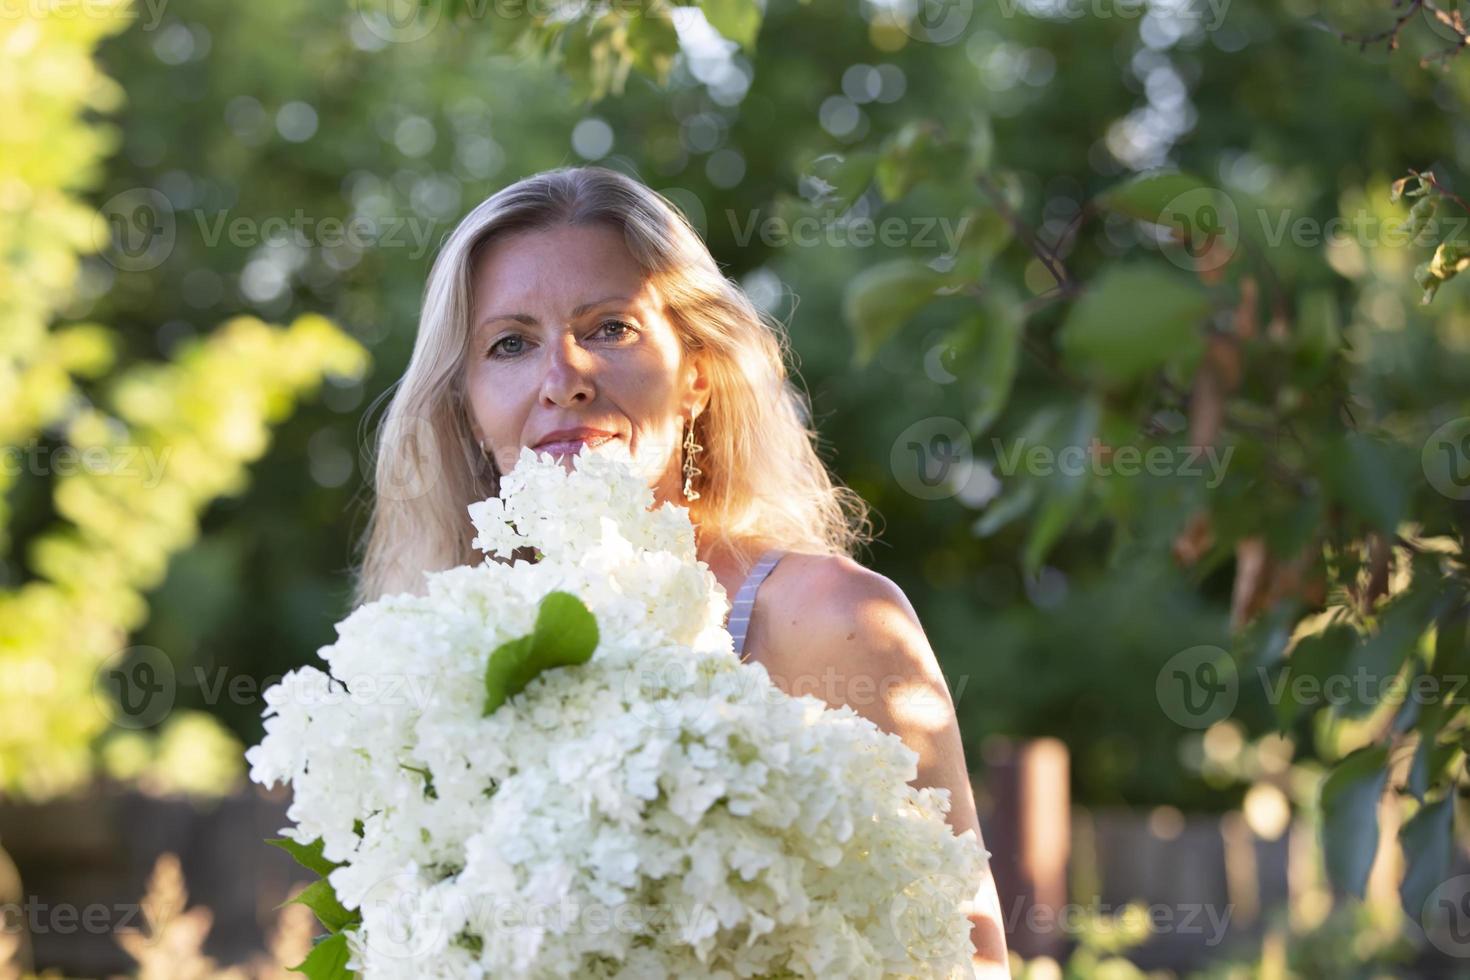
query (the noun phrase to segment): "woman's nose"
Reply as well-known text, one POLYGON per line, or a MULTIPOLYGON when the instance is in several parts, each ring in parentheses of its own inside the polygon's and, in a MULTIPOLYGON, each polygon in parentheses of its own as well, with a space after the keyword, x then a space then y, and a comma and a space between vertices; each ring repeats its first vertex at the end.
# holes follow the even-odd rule
POLYGON ((570 403, 578 399, 591 400, 595 394, 592 376, 594 372, 595 360, 591 353, 582 348, 572 333, 566 333, 551 345, 541 392, 542 397, 548 401, 559 405, 570 403))

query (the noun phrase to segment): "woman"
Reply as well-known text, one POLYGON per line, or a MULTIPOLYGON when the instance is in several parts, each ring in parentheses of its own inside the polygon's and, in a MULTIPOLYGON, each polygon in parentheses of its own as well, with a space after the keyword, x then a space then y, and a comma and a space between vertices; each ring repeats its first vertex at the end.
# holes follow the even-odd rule
MULTIPOLYGON (((853 491, 835 484, 817 454, 802 402, 786 377, 782 334, 719 269, 699 236, 664 199, 633 179, 601 167, 579 167, 539 173, 500 191, 472 211, 445 242, 430 274, 415 349, 384 420, 377 461, 375 501, 358 586, 358 602, 420 587, 422 573, 477 561, 465 507, 498 492, 498 479, 528 446, 563 457, 622 439, 660 499, 687 506, 697 530, 698 553, 734 602, 728 624, 742 657, 762 664, 778 687, 850 707, 902 739, 920 755, 916 785, 949 788, 953 828, 980 832, 950 695, 913 608, 898 586, 850 558, 866 527, 865 506, 853 491)), ((988 876, 972 914, 977 976, 1009 977, 996 889, 988 876)))

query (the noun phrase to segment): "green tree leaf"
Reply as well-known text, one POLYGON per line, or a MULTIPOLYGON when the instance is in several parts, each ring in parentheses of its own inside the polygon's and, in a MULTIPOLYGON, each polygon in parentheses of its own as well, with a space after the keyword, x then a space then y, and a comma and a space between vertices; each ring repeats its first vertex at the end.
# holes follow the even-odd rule
POLYGON ((628 17, 626 43, 634 68, 663 85, 667 83, 672 66, 680 48, 677 32, 668 8, 660 4, 636 11, 628 17))
POLYGON ((1337 763, 1323 783, 1321 793, 1323 848, 1328 877, 1336 891, 1362 898, 1377 850, 1379 828, 1378 808, 1387 778, 1385 765, 1387 750, 1383 745, 1373 745, 1353 752, 1337 763))
POLYGON ((806 181, 814 189, 819 191, 810 203, 812 208, 827 209, 836 214, 844 214, 872 183, 879 155, 871 150, 854 150, 842 153, 825 153, 811 160, 804 169, 806 181))
POLYGON ((1039 493, 1037 482, 1028 480, 1023 482, 992 500, 972 526, 973 533, 980 537, 987 537, 994 534, 1002 528, 1023 516, 1033 505, 1039 493))
POLYGON ((544 670, 583 663, 590 659, 598 643, 598 629, 595 617, 577 597, 567 592, 555 591, 548 594, 540 605, 532 634, 505 642, 491 654, 486 667, 483 714, 487 716, 524 688, 544 670))
POLYGON ((1350 432, 1326 444, 1322 459, 1322 473, 1335 497, 1375 529, 1391 535, 1407 512, 1418 461, 1398 446, 1357 432, 1350 432))
POLYGON ((1390 679, 1396 676, 1431 624, 1436 613, 1437 581, 1431 580, 1427 585, 1419 583, 1395 597, 1383 608, 1376 631, 1362 639, 1343 669, 1349 681, 1346 687, 1349 697, 1335 708, 1342 717, 1360 717, 1370 713, 1382 704, 1383 696, 1391 692, 1390 679))
POLYGON ((1306 705, 1320 706, 1328 678, 1344 671, 1359 637, 1357 630, 1345 623, 1333 623, 1317 634, 1304 637, 1297 642, 1286 661, 1284 673, 1267 686, 1269 691, 1280 693, 1275 705, 1278 727, 1284 732, 1306 705))
POLYGON ((902 197, 919 182, 935 178, 952 178, 958 173, 962 173, 968 157, 975 148, 950 141, 941 123, 930 119, 911 120, 885 140, 880 152, 875 175, 884 200, 892 201, 902 197))
POLYGON ((702 0, 700 6, 710 24, 724 37, 738 43, 747 54, 753 54, 762 20, 762 10, 756 0, 702 0))
POLYGON ((984 206, 966 210, 961 220, 965 222, 956 251, 956 263, 951 272, 952 278, 958 281, 978 281, 984 278, 995 258, 1011 240, 1013 233, 1011 226, 999 212, 992 207, 984 206))
POLYGON ((1140 175, 1102 193, 1095 198, 1095 204, 1100 208, 1156 224, 1176 225, 1183 220, 1192 220, 1198 196, 1190 192, 1207 193, 1214 190, 1201 179, 1187 172, 1169 171, 1140 175))
POLYGON ((1405 790, 1420 802, 1445 779, 1452 766, 1463 762, 1464 751, 1457 742, 1439 743, 1435 735, 1444 728, 1446 713, 1436 705, 1425 710, 1418 725, 1419 737, 1406 779, 1405 790))
POLYGON ((993 294, 989 294, 982 310, 965 318, 950 333, 945 346, 953 355, 952 373, 961 379, 972 406, 969 424, 972 435, 982 435, 998 416, 1009 398, 1020 360, 1019 353, 1024 323, 1019 304, 996 299, 993 294))
POLYGON ((847 286, 843 304, 845 319, 856 335, 854 366, 867 365, 878 349, 906 322, 933 299, 936 291, 947 282, 946 276, 915 259, 901 258, 874 265, 860 272, 847 286))
POLYGON ((1453 826, 1454 794, 1450 793, 1437 802, 1427 803, 1401 827, 1399 836, 1406 866, 1400 889, 1402 906, 1411 918, 1418 918, 1430 893, 1447 878, 1453 854, 1453 826))
POLYGON ((1201 351, 1204 320, 1211 306, 1207 295, 1175 273, 1153 265, 1135 264, 1110 267, 1074 304, 1061 329, 1059 341, 1065 359, 1072 368, 1107 386, 1122 386, 1178 357, 1196 358, 1201 351))
POLYGON ((994 161, 994 130, 988 115, 977 112, 972 115, 972 127, 968 145, 969 151, 968 168, 977 173, 984 173, 990 170, 994 161))
POLYGON ((1031 576, 1037 573, 1046 557, 1075 518, 1091 481, 1092 472, 1089 461, 1101 416, 1101 405, 1096 398, 1088 397, 1081 400, 1059 430, 1059 440, 1053 444, 1055 468, 1048 481, 1022 552, 1022 566, 1031 576))
POLYGON ((1433 683, 1432 689, 1436 699, 1422 706, 1416 725, 1418 740, 1406 779, 1406 790, 1420 801, 1444 779, 1453 766, 1462 765, 1464 752, 1457 738, 1441 743, 1439 737, 1452 720, 1463 714, 1470 699, 1470 616, 1462 603, 1441 610, 1437 619, 1434 653, 1426 674, 1433 683))
POLYGON ((1438 683, 1442 704, 1449 708, 1458 708, 1470 703, 1470 609, 1462 601, 1441 611, 1436 626, 1435 645, 1431 670, 1438 683))
POLYGON ((1341 333, 1340 316, 1336 298, 1330 289, 1315 289, 1307 292, 1300 299, 1294 343, 1299 356, 1308 366, 1319 367, 1341 348, 1341 333))

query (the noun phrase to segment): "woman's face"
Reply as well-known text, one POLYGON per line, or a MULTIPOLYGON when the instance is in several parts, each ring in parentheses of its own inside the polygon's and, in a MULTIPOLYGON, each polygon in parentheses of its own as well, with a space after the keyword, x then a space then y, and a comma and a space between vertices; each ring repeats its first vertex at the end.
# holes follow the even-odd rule
MULTIPOLYGON (((624 441, 640 471, 646 473, 658 499, 682 501, 681 444, 684 419, 706 405, 709 389, 696 360, 683 357, 674 325, 666 316, 663 300, 628 250, 619 229, 599 224, 518 232, 494 242, 472 271, 471 340, 464 371, 472 428, 503 474, 512 470, 523 447, 538 448, 557 431, 584 428, 624 441)), ((574 447, 537 450, 555 453, 570 470, 574 447)), ((581 451, 593 451, 601 435, 589 434, 581 451)))

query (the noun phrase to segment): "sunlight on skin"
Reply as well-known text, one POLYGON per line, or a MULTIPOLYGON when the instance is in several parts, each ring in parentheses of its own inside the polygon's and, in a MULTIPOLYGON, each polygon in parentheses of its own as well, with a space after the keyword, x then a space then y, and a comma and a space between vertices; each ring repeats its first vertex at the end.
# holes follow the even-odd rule
MULTIPOLYGON (((788 554, 770 576, 776 587, 761 592, 761 599, 771 604, 751 622, 753 646, 761 651, 757 658, 777 686, 794 695, 809 694, 833 706, 846 705, 882 729, 899 736, 919 757, 914 787, 948 788, 952 804, 946 819, 958 835, 970 829, 984 845, 950 691, 912 605, 895 583, 848 558, 788 554)), ((976 980, 997 980, 1011 977, 998 894, 988 869, 973 902, 968 904, 976 980)))
MULTIPOLYGON (((855 708, 885 729, 897 734, 920 755, 918 775, 912 786, 950 786, 953 801, 948 819, 957 834, 971 828, 984 845, 968 778, 956 785, 945 759, 954 712, 947 686, 941 677, 895 683, 889 707, 892 726, 884 725, 867 713, 855 708)), ((988 867, 981 886, 967 907, 972 924, 971 939, 977 951, 973 961, 978 980, 1009 977, 1004 934, 998 925, 1002 920, 997 891, 988 867)))
MULTIPOLYGON (((683 502, 680 448, 685 418, 707 407, 710 385, 698 358, 685 357, 663 295, 634 259, 618 229, 596 224, 558 226, 509 234, 489 247, 474 269, 469 353, 461 367, 473 437, 488 448, 500 473, 513 469, 523 447, 534 447, 551 432, 580 427, 601 430, 623 441, 659 500, 683 502)), ((560 457, 568 472, 575 467, 571 453, 560 457)))

